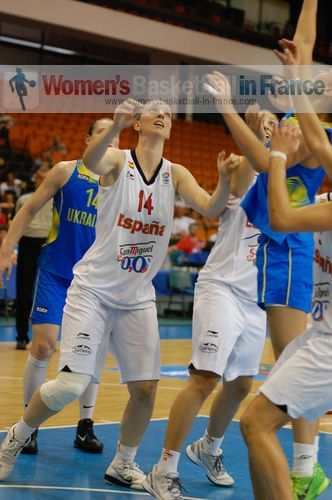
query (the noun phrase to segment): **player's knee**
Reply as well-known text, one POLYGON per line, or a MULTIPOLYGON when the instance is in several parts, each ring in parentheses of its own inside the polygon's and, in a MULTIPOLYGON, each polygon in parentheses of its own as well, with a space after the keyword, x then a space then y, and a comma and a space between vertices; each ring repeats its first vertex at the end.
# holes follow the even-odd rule
POLYGON ((59 411, 72 402, 79 398, 83 393, 87 387, 91 379, 90 375, 79 374, 75 373, 60 372, 56 379, 50 381, 43 384, 40 389, 40 395, 42 400, 47 407, 53 411, 59 411))
POLYGON ((237 400, 242 401, 250 392, 252 384, 252 377, 238 377, 235 382, 235 383, 232 384, 232 389, 233 397, 237 400))
POLYGON ((130 391, 131 395, 137 402, 146 406, 152 406, 154 403, 156 393, 157 385, 157 381, 141 381, 133 384, 130 391))
POLYGON ((198 371, 191 370, 190 378, 189 379, 189 383, 195 392, 199 394, 202 399, 206 399, 212 392, 216 387, 220 379, 220 377, 216 375, 212 375, 210 372, 198 371))
POLYGON ((260 420, 254 409, 250 405, 241 417, 240 422, 240 427, 243 437, 247 444, 252 439, 256 436, 259 431, 259 424, 260 420))
POLYGON ((37 359, 42 360, 49 360, 51 357, 55 349, 56 344, 57 343, 52 340, 48 338, 40 337, 33 345, 31 350, 31 354, 37 359))

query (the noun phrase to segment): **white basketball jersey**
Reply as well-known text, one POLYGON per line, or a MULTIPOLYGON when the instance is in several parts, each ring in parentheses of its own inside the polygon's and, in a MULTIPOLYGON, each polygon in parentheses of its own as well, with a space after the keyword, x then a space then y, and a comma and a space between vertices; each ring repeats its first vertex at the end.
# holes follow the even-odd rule
MULTIPOLYGON (((322 333, 328 333, 332 334, 332 303, 331 299, 332 293, 332 230, 315 233, 314 271, 314 286, 312 310, 312 317, 318 331, 322 333)), ((330 202, 330 193, 325 193, 316 197, 316 202, 330 202)))
POLYGON ((96 226, 96 239, 81 261, 74 268, 74 280, 80 287, 88 288, 105 306, 127 309, 148 307, 155 299, 155 292, 152 284, 152 280, 160 268, 167 252, 173 220, 173 211, 175 199, 175 191, 173 185, 171 163, 163 158, 152 179, 147 181, 138 163, 135 153, 125 150, 125 164, 116 182, 110 187, 99 187, 98 198, 98 214, 96 226))
POLYGON ((221 217, 221 221, 216 242, 203 269, 200 271, 198 281, 219 281, 232 287, 236 293, 252 301, 257 301, 257 271, 255 263, 256 259, 256 251, 258 244, 259 230, 250 224, 243 209, 240 206, 242 199, 230 195, 227 206, 221 217))

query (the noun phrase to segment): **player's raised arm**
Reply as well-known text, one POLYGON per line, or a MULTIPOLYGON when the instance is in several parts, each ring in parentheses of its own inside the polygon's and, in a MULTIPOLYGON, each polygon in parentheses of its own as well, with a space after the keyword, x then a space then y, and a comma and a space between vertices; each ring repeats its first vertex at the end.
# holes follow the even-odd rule
MULTIPOLYGON (((229 100, 224 101, 224 98, 231 95, 231 90, 227 78, 219 72, 215 71, 206 77, 208 83, 214 88, 218 110, 223 113, 223 117, 237 145, 240 149, 242 153, 257 172, 263 172, 268 170, 269 164, 269 151, 260 141, 239 115, 231 104, 228 104, 229 100)), ((296 152, 289 156, 287 163, 287 167, 304 162, 311 154, 303 140, 296 152)), ((262 116, 262 120, 265 118, 262 116)))
POLYGON ((110 147, 112 140, 119 135, 122 130, 131 126, 137 118, 141 107, 140 103, 139 103, 133 99, 128 99, 116 108, 112 124, 97 136, 89 144, 83 155, 83 160, 84 164, 89 170, 98 175, 106 175, 112 170, 120 166, 124 160, 124 152, 116 148, 110 147))
POLYGON ((52 168, 41 185, 36 191, 26 202, 15 216, 11 223, 7 234, 2 244, 0 251, 0 283, 2 283, 2 275, 5 270, 9 279, 12 266, 12 254, 15 247, 25 230, 29 225, 36 214, 56 193, 67 180, 69 176, 68 171, 65 166, 69 162, 61 162, 52 168))
POLYGON ((290 201, 286 183, 286 162, 287 156, 295 151, 299 144, 298 131, 294 128, 287 128, 284 120, 279 130, 277 126, 275 126, 271 143, 270 162, 268 186, 268 198, 270 222, 272 229, 285 233, 294 232, 303 232, 322 231, 332 229, 332 203, 310 205, 297 208, 293 208, 290 201))
MULTIPOLYGON (((332 178, 332 147, 317 115, 309 99, 306 95, 296 95, 294 97, 295 108, 305 112, 297 113, 297 116, 306 143, 313 155, 317 158, 329 177, 332 178)), ((278 54, 279 59, 286 65, 293 69, 294 77, 299 77, 298 70, 301 56, 298 45, 293 41, 287 40, 283 40, 284 54, 278 54)))
POLYGON ((317 12, 318 8, 318 0, 304 0, 299 18, 297 24, 296 31, 294 37, 294 42, 298 44, 301 54, 301 65, 311 65, 312 63, 313 51, 316 39, 317 12))

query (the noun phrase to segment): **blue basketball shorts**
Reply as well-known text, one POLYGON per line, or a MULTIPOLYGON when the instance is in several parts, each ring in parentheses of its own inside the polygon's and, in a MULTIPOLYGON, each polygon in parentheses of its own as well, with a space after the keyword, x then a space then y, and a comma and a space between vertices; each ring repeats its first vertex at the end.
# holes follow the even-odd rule
POLYGON ((34 287, 33 304, 32 306, 31 319, 32 324, 48 324, 61 325, 64 305, 66 300, 67 290, 70 286, 71 280, 50 273, 43 269, 38 269, 34 287))
POLYGON ((305 246, 292 248, 288 246, 287 240, 280 244, 264 236, 260 238, 260 243, 256 255, 256 262, 258 270, 258 305, 263 308, 270 305, 277 305, 286 306, 302 310, 307 313, 311 311, 313 284, 313 257, 314 243, 305 246))

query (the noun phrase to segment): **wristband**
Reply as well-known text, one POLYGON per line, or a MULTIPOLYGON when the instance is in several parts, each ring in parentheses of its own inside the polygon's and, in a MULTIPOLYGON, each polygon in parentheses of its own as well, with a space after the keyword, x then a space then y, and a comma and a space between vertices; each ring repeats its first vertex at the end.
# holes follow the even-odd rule
POLYGON ((282 159, 286 162, 287 160, 287 156, 284 152, 273 150, 272 152, 271 150, 269 154, 270 158, 275 157, 282 159))

